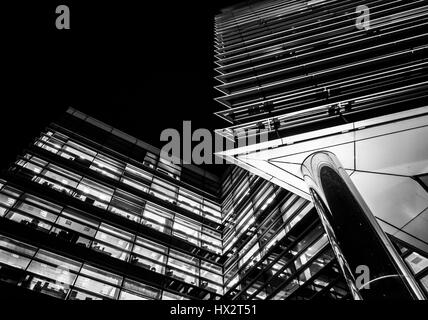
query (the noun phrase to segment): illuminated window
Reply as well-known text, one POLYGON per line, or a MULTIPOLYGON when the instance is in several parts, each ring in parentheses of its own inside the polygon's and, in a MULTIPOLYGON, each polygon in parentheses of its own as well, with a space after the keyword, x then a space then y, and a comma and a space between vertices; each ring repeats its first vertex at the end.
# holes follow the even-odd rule
POLYGON ((410 255, 405 258, 405 260, 409 265, 415 274, 417 274, 422 271, 428 267, 428 259, 415 252, 412 252, 410 255))
POLYGON ((177 197, 178 187, 176 187, 159 179, 155 178, 154 177, 151 189, 151 193, 152 193, 157 197, 172 203, 175 203, 177 197))
POLYGON ((172 225, 172 219, 173 215, 169 213, 164 210, 154 206, 150 204, 146 204, 143 214, 142 224, 162 232, 166 232, 170 233, 172 225))
POLYGON ((117 161, 111 159, 102 155, 98 155, 95 159, 90 167, 90 169, 91 169, 100 173, 106 176, 116 180, 119 180, 119 178, 122 174, 124 165, 117 161))
POLYGON ((107 203, 109 203, 112 197, 113 193, 113 189, 104 186, 88 179, 84 178, 77 188, 80 192, 78 193, 76 197, 83 201, 103 209, 107 209, 107 203))

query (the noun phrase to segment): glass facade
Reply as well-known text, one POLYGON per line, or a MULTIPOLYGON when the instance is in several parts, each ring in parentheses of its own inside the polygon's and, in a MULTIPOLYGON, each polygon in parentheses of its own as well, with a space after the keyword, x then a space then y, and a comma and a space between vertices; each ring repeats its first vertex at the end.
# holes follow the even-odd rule
MULTIPOLYGON (((421 2, 397 2, 369 1, 363 4, 370 9, 370 28, 363 29, 356 27, 355 3, 351 1, 303 1, 285 0, 242 3, 223 9, 215 18, 215 80, 219 81, 215 87, 220 93, 216 99, 224 108, 215 114, 231 124, 228 128, 216 130, 218 134, 236 143, 233 148, 222 156, 277 184, 269 184, 260 177, 235 168, 222 180, 223 204, 222 208, 223 246, 224 289, 226 299, 351 299, 334 255, 311 203, 301 197, 310 198, 300 172, 300 164, 311 152, 329 146, 332 152, 346 154, 346 167, 355 179, 371 170, 375 174, 367 176, 367 194, 377 194, 377 216, 394 216, 398 220, 401 214, 413 218, 400 224, 405 231, 399 238, 403 240, 416 235, 422 244, 401 254, 426 292, 427 275, 426 258, 426 202, 415 211, 411 210, 425 194, 415 187, 416 181, 428 192, 425 157, 426 144, 415 144, 426 136, 422 131, 405 139, 377 132, 375 145, 359 129, 377 130, 371 119, 385 115, 391 126, 398 125, 387 116, 404 111, 426 109, 427 74, 420 71, 425 65, 427 39, 424 33, 427 15, 426 5, 421 2), (391 181, 373 186, 373 176, 383 174, 407 179, 408 185, 415 186, 408 193, 403 193, 404 187, 392 194, 391 181), (238 143, 244 132, 249 141, 258 145, 247 148, 238 143), (398 155, 397 144, 415 146, 398 155), (383 197, 374 192, 376 186, 391 193, 383 197), (365 137, 351 147, 352 135, 365 137), (315 140, 325 135, 325 141, 315 140)), ((403 246, 399 239, 391 236, 395 244, 403 246)), ((399 234, 388 225, 391 234, 399 234)), ((423 121, 413 120, 416 126, 423 121)))
MULTIPOLYGON (((229 167, 223 178, 218 178, 215 192, 191 181, 199 173, 203 182, 206 174, 194 171, 190 179, 184 175, 189 169, 161 161, 154 151, 141 142, 133 149, 121 150, 116 144, 123 145, 129 137, 116 133, 113 140, 101 139, 99 130, 107 130, 108 126, 92 120, 72 109, 63 118, 50 125, 15 161, 0 178, 0 282, 60 299, 73 300, 95 300, 104 299, 123 300, 254 299, 288 299, 292 300, 325 299, 350 299, 349 293, 317 216, 310 202, 238 167, 229 167)), ((403 256, 421 283, 426 285, 428 259, 421 253, 400 245, 403 256)))

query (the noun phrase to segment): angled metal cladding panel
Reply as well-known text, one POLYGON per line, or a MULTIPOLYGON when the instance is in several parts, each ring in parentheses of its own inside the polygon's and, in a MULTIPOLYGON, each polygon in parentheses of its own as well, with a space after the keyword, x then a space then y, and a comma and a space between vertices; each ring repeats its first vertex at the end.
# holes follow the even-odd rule
MULTIPOLYGON (((317 0, 313 1, 286 0, 282 1, 262 1, 229 8, 215 18, 215 70, 219 97, 215 99, 224 107, 215 114, 230 123, 230 127, 218 130, 219 134, 229 138, 235 137, 244 130, 255 129, 268 129, 270 140, 283 141, 290 136, 366 120, 376 117, 413 109, 425 107, 428 95, 428 32, 428 2, 424 0, 408 2, 399 1, 373 0, 363 3, 370 8, 370 28, 365 30, 356 29, 356 1, 317 0)), ((237 161, 251 167, 251 162, 239 157, 239 153, 229 152, 227 157, 235 157, 237 161)), ((272 177, 271 181, 278 184, 280 180, 272 177)))
POLYGON ((384 114, 422 106, 428 94, 428 63, 427 59, 428 37, 427 29, 428 3, 424 0, 410 2, 375 0, 363 3, 370 8, 370 29, 361 31, 355 27, 357 15, 355 1, 294 1, 264 1, 245 8, 225 12, 216 18, 216 60, 219 84, 217 88, 221 94, 216 100, 226 107, 216 114, 233 124, 230 129, 247 128, 264 128, 278 132, 282 136, 296 127, 320 125, 327 126, 333 122, 346 123, 343 118, 360 119, 370 117, 373 113, 384 114))

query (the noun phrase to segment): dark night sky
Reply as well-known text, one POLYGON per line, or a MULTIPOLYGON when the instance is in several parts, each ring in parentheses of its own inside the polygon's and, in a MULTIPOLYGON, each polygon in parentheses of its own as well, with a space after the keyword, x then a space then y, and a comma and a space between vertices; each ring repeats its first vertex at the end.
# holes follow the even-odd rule
POLYGON ((59 1, 40 1, 17 2, 12 6, 1 8, 2 21, 5 25, 2 29, 2 64, 1 117, 2 123, 0 137, 2 146, 1 157, 1 167, 7 165, 42 128, 72 105, 76 108, 156 146, 161 146, 159 139, 160 133, 165 127, 181 128, 183 120, 192 120, 193 127, 220 128, 228 125, 211 113, 222 108, 212 100, 215 95, 213 75, 213 18, 219 9, 236 1, 231 0, 151 1, 59 1), (60 4, 68 4, 71 12, 71 30, 56 30, 55 25, 55 7, 60 4))

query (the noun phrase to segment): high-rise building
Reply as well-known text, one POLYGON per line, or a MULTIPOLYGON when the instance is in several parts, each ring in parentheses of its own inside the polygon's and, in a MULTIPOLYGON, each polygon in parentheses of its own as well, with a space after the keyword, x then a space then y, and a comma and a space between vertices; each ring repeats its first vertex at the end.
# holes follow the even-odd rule
MULTIPOLYGON (((230 167, 221 178, 192 165, 176 165, 159 158, 159 150, 76 110, 70 108, 65 115, 48 126, 0 177, 0 290, 35 297, 53 297, 62 299, 274 299, 349 298, 349 292, 313 206, 309 201, 237 166, 230 167)), ((400 245, 406 258, 418 272, 425 270, 428 260, 418 253, 400 245)))
MULTIPOLYGON (((425 294, 389 240, 388 235, 425 255, 428 251, 428 186, 428 150, 427 63, 428 37, 426 32, 428 9, 427 1, 367 1, 363 2, 324 0, 273 0, 246 2, 223 10, 215 19, 215 49, 217 80, 221 83, 215 87, 222 93, 216 100, 226 108, 216 114, 230 123, 228 128, 218 130, 219 134, 235 142, 235 147, 220 154, 227 160, 309 201, 315 202, 336 257, 354 298, 387 297, 411 297, 423 300, 425 294), (358 290, 355 284, 360 266, 368 266, 373 273, 372 290, 358 290), (238 143, 243 136, 254 141, 267 131, 269 140, 243 146, 238 143)), ((418 279, 427 284, 427 269, 424 261, 416 270, 418 279)), ((276 297, 289 295, 288 289, 281 289, 276 297)), ((412 263, 418 263, 419 259, 409 258, 412 263)))
MULTIPOLYGON (((428 208, 427 183, 426 109, 424 103, 426 84, 426 1, 404 2, 371 1, 365 4, 370 10, 370 29, 359 30, 355 25, 357 3, 350 1, 283 1, 249 2, 226 9, 215 19, 216 53, 222 97, 217 100, 229 108, 217 114, 231 123, 231 127, 217 132, 234 141, 243 132, 257 135, 259 129, 268 130, 269 140, 255 145, 241 146, 225 151, 222 155, 233 163, 221 177, 193 165, 172 163, 161 158, 159 149, 72 108, 44 129, 0 176, 0 291, 20 295, 68 300, 123 299, 278 300, 351 299, 356 297, 342 263, 352 261, 347 253, 341 258, 342 241, 334 241, 300 171, 304 159, 318 149, 333 152, 343 165, 409 271, 409 275, 425 293, 428 288, 428 274, 426 213, 428 208)), ((371 238, 353 238, 355 255, 370 248, 361 245, 377 245, 371 238)))
POLYGON ((5 290, 24 288, 62 299, 219 299, 223 293, 223 276, 220 262, 222 251, 221 209, 218 196, 220 182, 217 177, 194 166, 181 166, 159 159, 159 150, 76 110, 70 109, 62 118, 49 125, 2 176, 0 196, 0 278, 5 290))

